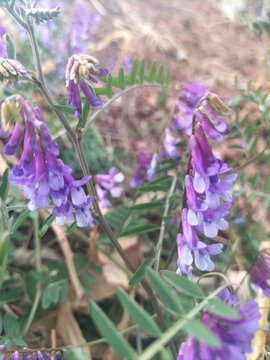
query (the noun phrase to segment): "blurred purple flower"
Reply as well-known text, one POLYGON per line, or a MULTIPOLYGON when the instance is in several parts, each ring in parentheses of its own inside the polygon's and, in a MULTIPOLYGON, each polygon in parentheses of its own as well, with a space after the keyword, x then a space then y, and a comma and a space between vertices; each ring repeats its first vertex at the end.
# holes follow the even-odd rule
POLYGON ((257 291, 258 288, 261 288, 265 297, 270 297, 270 282, 269 284, 270 276, 270 257, 267 253, 261 252, 260 253, 257 260, 250 273, 252 283, 252 287, 257 291))
POLYGON ((95 186, 98 197, 101 203, 101 207, 106 208, 111 206, 110 200, 109 202, 108 198, 108 194, 110 193, 112 197, 116 198, 120 197, 123 190, 122 187, 117 186, 117 184, 122 183, 124 180, 124 174, 121 172, 116 173, 116 169, 114 167, 109 170, 109 174, 97 174, 95 177, 97 183, 95 186))
POLYGON ((171 159, 176 160, 179 158, 179 154, 178 149, 176 145, 180 142, 180 141, 179 137, 178 139, 174 138, 169 128, 166 128, 165 131, 164 141, 163 142, 161 152, 161 161, 163 161, 167 159, 168 158, 173 158, 171 159))
POLYGON ((206 91, 206 86, 196 83, 190 85, 186 83, 182 83, 182 87, 183 91, 179 95, 179 101, 177 101, 176 105, 178 109, 178 113, 174 114, 173 119, 171 125, 172 130, 187 130, 187 134, 191 134, 192 120, 195 107, 199 101, 204 95, 206 91))
POLYGON ((156 174, 155 176, 157 165, 157 154, 154 154, 152 158, 151 157, 143 147, 139 146, 137 146, 138 158, 139 162, 136 167, 132 181, 130 182, 130 186, 133 188, 139 186, 142 182, 144 180, 148 182, 152 181, 156 179, 156 174))
MULTIPOLYGON (((252 339, 258 327, 258 321, 261 316, 258 310, 258 304, 254 301, 250 301, 236 308, 239 318, 234 320, 214 314, 205 309, 202 310, 201 322, 220 340, 220 347, 216 348, 213 348, 195 339, 190 335, 188 335, 186 341, 181 344, 178 355, 177 360, 229 360, 245 360, 246 358, 245 353, 249 353, 252 351, 251 344, 252 339)), ((219 299, 229 306, 233 306, 237 305, 239 301, 237 296, 231 295, 228 289, 223 289, 219 295, 219 299)))
POLYGON ((5 36, 8 32, 6 28, 0 24, 0 57, 3 58, 7 58, 7 49, 5 36))

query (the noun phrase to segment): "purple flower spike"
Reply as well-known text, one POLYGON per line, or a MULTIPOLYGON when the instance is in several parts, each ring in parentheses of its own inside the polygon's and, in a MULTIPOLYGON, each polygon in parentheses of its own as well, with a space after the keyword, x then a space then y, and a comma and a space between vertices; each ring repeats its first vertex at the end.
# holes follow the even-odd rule
MULTIPOLYGON (((181 344, 178 355, 177 360, 225 360, 229 359, 234 360, 245 360, 246 358, 245 353, 249 353, 252 351, 251 344, 252 339, 258 327, 258 321, 261 316, 258 310, 258 304, 254 301, 250 301, 236 308, 239 318, 234 320, 214 314, 205 309, 202 310, 201 322, 212 331, 219 340, 220 346, 216 348, 213 348, 195 339, 190 335, 188 335, 186 341, 181 344)), ((219 295, 220 300, 225 302, 229 306, 234 306, 238 304, 239 301, 236 295, 231 295, 228 289, 224 289, 219 295)))
POLYGON ((262 289, 264 296, 269 297, 270 297, 270 286, 269 282, 270 276, 270 256, 266 253, 261 252, 258 257, 257 261, 255 265, 252 269, 250 273, 251 278, 252 282, 252 287, 257 291, 258 287, 262 289))

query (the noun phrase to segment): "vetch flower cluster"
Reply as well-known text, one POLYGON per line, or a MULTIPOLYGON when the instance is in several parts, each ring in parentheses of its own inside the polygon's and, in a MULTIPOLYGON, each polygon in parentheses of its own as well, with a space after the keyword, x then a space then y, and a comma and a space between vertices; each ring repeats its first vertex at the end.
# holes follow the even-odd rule
POLYGON ((2 126, 0 130, 0 136, 7 139, 12 131, 10 139, 4 147, 3 152, 8 155, 15 155, 19 145, 23 143, 23 151, 18 164, 14 166, 9 176, 9 180, 12 186, 19 185, 23 194, 29 201, 28 206, 30 210, 34 210, 38 208, 43 208, 53 202, 54 206, 53 213, 56 217, 56 222, 60 225, 72 223, 74 220, 73 212, 75 212, 78 226, 84 227, 94 222, 88 206, 94 200, 86 195, 82 186, 89 181, 90 176, 83 177, 81 180, 75 180, 71 175, 72 169, 64 164, 61 159, 58 159, 59 152, 58 145, 52 141, 49 131, 43 119, 39 108, 32 105, 30 101, 24 99, 19 95, 15 95, 6 100, 2 105, 2 126))
POLYGON ((108 198, 108 194, 110 194, 113 198, 117 198, 120 197, 123 190, 123 188, 116 185, 123 182, 125 177, 123 173, 121 172, 116 173, 116 169, 114 167, 110 169, 108 174, 97 174, 95 177, 96 182, 95 187, 96 191, 102 207, 104 208, 111 207, 112 205, 108 198))
POLYGON ((185 184, 187 199, 187 207, 183 209, 182 218, 182 234, 178 234, 177 238, 178 252, 178 273, 190 273, 192 268, 191 265, 193 261, 192 252, 195 257, 195 263, 198 268, 203 271, 210 271, 214 269, 214 264, 209 256, 219 254, 222 250, 222 244, 207 245, 198 239, 195 230, 209 238, 215 238, 218 234, 219 230, 224 230, 229 226, 225 218, 228 214, 233 202, 233 199, 230 191, 232 184, 237 178, 237 174, 231 174, 224 176, 231 169, 213 154, 212 150, 206 135, 216 140, 220 141, 223 136, 229 132, 223 119, 222 115, 228 114, 229 108, 215 95, 207 92, 198 109, 195 110, 195 122, 196 120, 195 132, 190 138, 191 157, 192 173, 185 176, 185 184))
POLYGON ((98 67, 99 61, 95 58, 89 55, 79 54, 75 54, 70 57, 68 61, 66 70, 65 74, 66 78, 67 95, 68 95, 67 103, 72 104, 75 111, 73 115, 81 118, 82 108, 82 104, 80 94, 80 90, 82 90, 89 104, 97 109, 101 109, 103 105, 101 101, 95 97, 93 92, 93 88, 90 87, 88 82, 97 83, 96 76, 101 77, 106 77, 108 74, 108 69, 104 67, 98 67))
MULTIPOLYGON (((186 341, 181 344, 178 355, 177 360, 229 360, 246 360, 245 353, 249 353, 252 351, 251 342, 255 332, 258 328, 258 321, 261 315, 258 311, 258 304, 252 300, 238 307, 236 310, 240 318, 234 320, 214 314, 205 309, 202 310, 201 322, 213 332, 216 337, 220 340, 220 348, 212 348, 188 335, 186 341)), ((219 295, 219 299, 229 306, 234 307, 240 302, 236 295, 231 295, 228 289, 223 289, 219 295)))

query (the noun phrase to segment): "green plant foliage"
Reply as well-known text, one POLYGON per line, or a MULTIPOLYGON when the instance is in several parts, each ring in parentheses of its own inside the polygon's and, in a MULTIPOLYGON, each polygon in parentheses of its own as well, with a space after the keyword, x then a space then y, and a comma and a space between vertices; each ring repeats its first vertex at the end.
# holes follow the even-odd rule
POLYGON ((192 282, 186 278, 175 273, 170 271, 162 271, 162 277, 170 284, 178 290, 187 295, 198 298, 203 298, 206 296, 205 295, 199 286, 192 282))
POLYGON ((90 313, 93 320, 96 326, 102 337, 104 337, 110 346, 120 355, 125 359, 133 359, 135 355, 135 352, 122 335, 118 332, 116 328, 112 322, 101 309, 98 305, 91 301, 90 306, 90 313))
POLYGON ((182 311, 178 297, 162 278, 150 268, 148 268, 147 271, 147 275, 149 279, 151 284, 157 295, 164 304, 167 307, 179 315, 183 312, 182 311))
POLYGON ((214 348, 220 346, 220 342, 218 338, 204 325, 198 320, 193 318, 194 319, 189 319, 184 326, 184 330, 195 338, 204 343, 214 348))
POLYGON ((142 329, 150 335, 155 337, 159 335, 160 335, 161 331, 155 322, 147 312, 133 300, 120 288, 117 291, 119 299, 122 305, 135 323, 139 325, 142 329))

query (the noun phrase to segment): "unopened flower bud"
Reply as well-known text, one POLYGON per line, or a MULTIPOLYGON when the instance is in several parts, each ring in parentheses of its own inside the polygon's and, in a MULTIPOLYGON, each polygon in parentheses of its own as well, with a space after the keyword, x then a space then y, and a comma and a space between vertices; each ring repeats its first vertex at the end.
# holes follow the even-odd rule
POLYGON ((20 75, 24 77, 25 79, 30 80, 30 77, 23 65, 21 64, 17 61, 12 59, 8 59, 0 58, 0 81, 4 81, 5 85, 9 87, 14 84, 16 85, 18 84, 18 80, 20 75))
POLYGON ((208 91, 205 95, 206 100, 208 100, 215 109, 218 115, 227 115, 232 113, 232 109, 229 108, 216 94, 209 92, 208 91))
POLYGON ((55 18, 60 14, 60 8, 61 7, 57 6, 53 9, 49 9, 37 8, 29 9, 26 11, 26 15, 29 19, 30 18, 38 25, 47 21, 53 20, 55 18))
POLYGON ((1 119, 4 131, 8 131, 11 132, 15 123, 17 122, 21 129, 22 130, 23 130, 22 117, 21 119, 20 108, 19 104, 17 101, 17 97, 12 96, 4 101, 1 106, 1 119))

